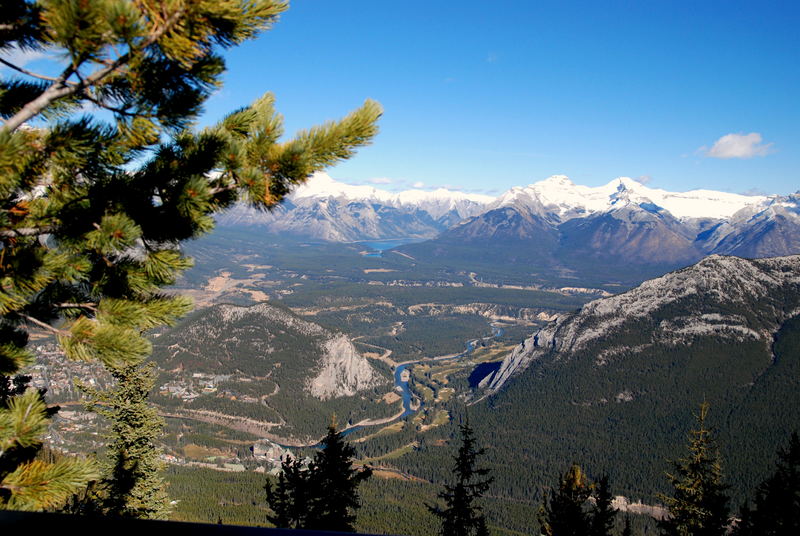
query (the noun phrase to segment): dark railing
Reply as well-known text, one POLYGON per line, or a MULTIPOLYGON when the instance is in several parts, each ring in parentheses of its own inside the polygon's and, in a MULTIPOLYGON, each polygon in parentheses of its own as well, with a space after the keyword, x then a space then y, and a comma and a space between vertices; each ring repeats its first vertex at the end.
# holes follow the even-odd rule
POLYGON ((7 511, 0 511, 0 535, 31 534, 37 536, 75 535, 88 536, 98 534, 104 536, 122 536, 126 534, 135 534, 139 536, 283 536, 341 535, 346 533, 322 531, 281 529, 244 526, 182 522, 84 516, 50 513, 7 511))

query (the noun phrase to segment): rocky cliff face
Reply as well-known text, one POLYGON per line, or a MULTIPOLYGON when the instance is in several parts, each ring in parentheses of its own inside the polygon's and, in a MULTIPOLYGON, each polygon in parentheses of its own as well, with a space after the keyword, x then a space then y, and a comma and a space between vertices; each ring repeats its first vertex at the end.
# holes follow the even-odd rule
POLYGON ((494 375, 485 380, 484 385, 491 392, 496 392, 511 378, 523 371, 537 360, 568 360, 578 353, 593 355, 596 366, 603 366, 620 355, 645 354, 654 347, 678 347, 692 344, 696 338, 707 337, 734 342, 757 341, 768 349, 784 321, 800 314, 800 255, 754 260, 713 255, 692 266, 649 281, 626 293, 593 301, 585 305, 576 313, 561 316, 516 347, 494 375), (636 334, 637 344, 630 346, 631 334, 636 334))
POLYGON ((323 345, 324 352, 318 363, 318 371, 314 377, 309 379, 306 388, 314 396, 323 400, 344 396, 352 396, 358 392, 384 383, 386 381, 376 373, 367 360, 358 353, 353 345, 345 335, 340 334, 325 341, 323 345))

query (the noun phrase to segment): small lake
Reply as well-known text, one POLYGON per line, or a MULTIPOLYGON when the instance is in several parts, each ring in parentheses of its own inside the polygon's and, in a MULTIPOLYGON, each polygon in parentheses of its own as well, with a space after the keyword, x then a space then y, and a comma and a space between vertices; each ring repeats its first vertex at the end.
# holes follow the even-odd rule
POLYGON ((355 243, 361 245, 371 250, 364 256, 371 257, 381 257, 383 252, 384 251, 399 246, 411 243, 415 243, 423 241, 427 239, 417 238, 399 238, 395 239, 391 239, 368 241, 359 241, 355 243))

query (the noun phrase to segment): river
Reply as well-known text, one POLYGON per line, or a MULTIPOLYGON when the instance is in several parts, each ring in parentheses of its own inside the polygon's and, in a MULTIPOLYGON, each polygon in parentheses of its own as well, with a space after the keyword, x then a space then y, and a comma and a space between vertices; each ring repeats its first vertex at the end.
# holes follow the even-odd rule
POLYGON ((416 361, 402 363, 397 366, 394 372, 394 376, 395 388, 399 390, 402 396, 402 400, 404 411, 399 418, 404 418, 418 411, 424 407, 424 402, 420 400, 418 408, 412 409, 413 395, 410 389, 408 380, 403 381, 404 372, 410 367, 414 365, 436 361, 461 359, 473 352, 479 340, 488 340, 502 336, 504 332, 503 328, 492 326, 492 335, 479 339, 475 339, 468 341, 464 352, 453 356, 445 356, 434 358, 428 358, 416 361))

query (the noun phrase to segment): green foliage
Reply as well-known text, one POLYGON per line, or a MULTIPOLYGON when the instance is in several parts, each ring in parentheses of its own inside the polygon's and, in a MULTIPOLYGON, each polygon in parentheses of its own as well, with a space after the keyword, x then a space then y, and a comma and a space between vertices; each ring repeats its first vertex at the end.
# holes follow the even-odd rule
POLYGON ((591 483, 579 466, 573 464, 570 469, 562 476, 557 489, 551 489, 549 495, 539 510, 539 522, 542 528, 542 533, 547 536, 612 536, 617 510, 612 507, 612 496, 607 475, 602 477, 595 484, 591 483))
POLYGON ((739 536, 787 536, 800 533, 800 437, 795 431, 790 438, 788 448, 778 450, 777 466, 773 474, 767 478, 757 487, 754 500, 754 509, 744 506, 741 511, 740 520, 733 534, 739 536))
POLYGON ((162 450, 157 444, 163 430, 163 423, 155 408, 148 403, 148 395, 154 384, 153 364, 120 367, 109 370, 116 383, 111 390, 101 391, 83 387, 91 399, 90 407, 108 420, 110 426, 105 477, 99 484, 89 502, 94 503, 87 508, 114 517, 129 517, 149 519, 166 519, 170 509, 163 481, 160 475, 163 465, 159 458, 162 450))
POLYGON ((727 532, 729 511, 726 487, 722 482, 722 471, 718 453, 710 431, 705 424, 709 406, 704 401, 697 416, 697 427, 690 432, 687 456, 675 462, 674 473, 668 473, 667 476, 674 490, 672 496, 662 496, 670 515, 659 523, 664 535, 673 536, 722 536, 727 532))
POLYGON ((321 442, 322 449, 316 454, 310 467, 312 488, 315 496, 309 505, 309 511, 306 528, 318 530, 328 530, 344 532, 354 532, 355 512, 361 505, 358 493, 358 487, 373 474, 369 467, 354 469, 355 449, 347 442, 343 440, 341 433, 336 430, 334 423, 328 427, 327 435, 321 442))
POLYGON ((630 516, 626 515, 624 519, 624 525, 622 533, 622 536, 633 536, 633 530, 631 524, 630 516))
POLYGON ((97 478, 98 472, 92 461, 66 457, 47 461, 37 458, 42 446, 41 437, 46 430, 49 419, 57 408, 48 408, 40 391, 26 387, 30 377, 19 376, 12 379, 0 375, 0 507, 21 510, 33 510, 60 506, 73 494, 80 490, 89 479, 97 478))
MULTIPOLYGON (((3 60, 16 76, 0 80, 0 231, 0 373, 11 376, 33 359, 26 348, 30 329, 43 329, 55 334, 70 359, 99 360, 123 383, 151 351, 144 330, 173 322, 190 309, 189 301, 159 292, 192 264, 179 247, 180 242, 206 233, 214 226, 211 214, 242 198, 260 209, 269 209, 313 172, 349 156, 376 134, 380 107, 371 100, 342 120, 301 132, 293 139, 281 141, 281 123, 269 94, 200 133, 188 129, 219 82, 225 65, 219 52, 253 37, 271 25, 288 5, 276 0, 198 0, 193 2, 104 0, 85 2, 42 0, 4 4, 0 19, 0 54, 16 46, 28 50, 55 49, 63 62, 61 73, 49 78, 3 60)), ((0 506, 35 505, 40 474, 52 477, 51 488, 85 483, 94 474, 83 461, 83 471, 68 471, 62 466, 29 466, 25 474, 10 471, 0 485, 5 491, 0 506)), ((23 434, 6 439, 28 441, 44 428, 43 408, 29 397, 10 402, 0 418, 23 434)), ((120 512, 150 512, 149 507, 126 506, 120 512)))
POLYGON ((477 459, 485 453, 484 449, 477 449, 472 427, 467 423, 460 425, 461 444, 457 454, 454 458, 455 463, 453 472, 456 480, 454 484, 446 484, 443 491, 439 493, 439 498, 445 502, 446 507, 434 506, 429 506, 430 511, 442 521, 439 533, 443 536, 479 536, 488 535, 488 530, 483 508, 478 502, 490 487, 493 478, 485 478, 490 470, 477 466, 477 459))
POLYGON ((312 483, 311 473, 303 465, 302 461, 297 458, 292 459, 288 454, 282 461, 277 483, 273 486, 269 481, 265 486, 267 502, 274 514, 266 516, 270 523, 279 528, 303 528, 307 526, 310 505, 315 492, 311 487, 312 483))
POLYGON ((548 498, 540 509, 540 523, 542 527, 542 533, 548 536, 588 536, 592 522, 591 517, 587 509, 587 502, 592 493, 592 485, 580 467, 573 464, 570 469, 561 477, 558 488, 551 490, 548 498))
POLYGON ((276 485, 266 484, 267 499, 273 514, 267 518, 280 528, 298 528, 344 532, 354 532, 355 513, 361 506, 357 488, 373 474, 369 468, 356 469, 352 466, 356 450, 345 441, 332 423, 321 443, 321 450, 316 453, 312 462, 304 469, 300 461, 287 459, 282 462, 282 472, 276 485))
POLYGON ((604 474, 597 482, 593 493, 595 501, 592 511, 592 518, 590 532, 590 536, 611 536, 612 532, 614 528, 617 511, 612 505, 613 497, 610 489, 608 476, 604 474))

